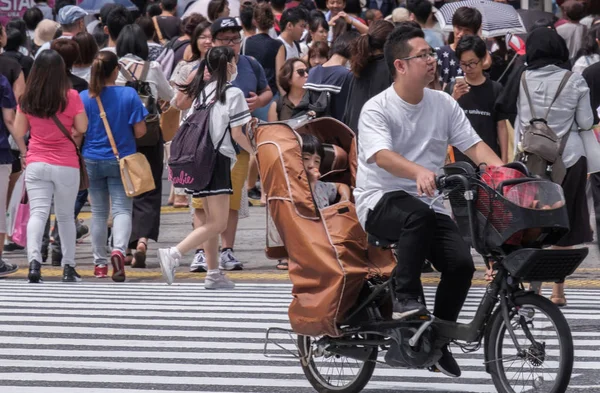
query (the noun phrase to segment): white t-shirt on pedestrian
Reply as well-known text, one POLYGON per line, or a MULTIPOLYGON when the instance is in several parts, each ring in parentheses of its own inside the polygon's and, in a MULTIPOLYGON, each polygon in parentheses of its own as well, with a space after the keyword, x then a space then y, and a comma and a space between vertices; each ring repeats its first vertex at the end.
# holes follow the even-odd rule
MULTIPOLYGON (((385 193, 402 190, 420 199, 429 204, 433 199, 425 196, 418 197, 416 181, 395 176, 378 166, 374 161, 374 154, 382 150, 388 150, 398 153, 407 159, 436 173, 443 167, 449 144, 464 152, 481 140, 457 103, 450 95, 440 91, 425 89, 423 99, 416 105, 409 104, 399 97, 392 86, 372 98, 364 105, 359 119, 358 166, 355 194, 357 215, 364 229, 369 211, 373 209, 385 193)), ((435 212, 448 214, 440 200, 434 206, 435 212)))
MULTIPOLYGON (((245 125, 252 119, 243 91, 236 87, 230 86, 226 91, 226 99, 224 104, 219 101, 215 102, 211 110, 209 123, 211 139, 215 148, 222 139, 223 141, 218 152, 231 159, 231 168, 233 168, 237 158, 236 152, 232 142, 231 136, 224 134, 230 132, 229 127, 232 128, 245 125)), ((198 99, 206 99, 201 102, 208 103, 213 100, 217 82, 212 82, 205 86, 204 91, 192 104, 192 109, 188 112, 188 117, 192 114, 197 104, 198 99)))
POLYGON ((299 58, 301 54, 300 53, 298 49, 299 45, 298 45, 294 42, 290 45, 280 36, 276 39, 279 39, 284 45, 286 53, 286 60, 293 58, 299 58))

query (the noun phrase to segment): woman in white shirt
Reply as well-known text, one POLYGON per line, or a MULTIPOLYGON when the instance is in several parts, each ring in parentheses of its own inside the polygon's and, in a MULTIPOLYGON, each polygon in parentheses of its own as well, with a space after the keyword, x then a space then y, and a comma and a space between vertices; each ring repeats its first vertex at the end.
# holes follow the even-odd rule
POLYGON ((252 151, 252 147, 241 128, 251 120, 250 112, 243 93, 239 88, 231 86, 229 82, 237 77, 237 66, 234 51, 229 47, 221 46, 209 50, 192 82, 183 89, 186 95, 194 98, 193 109, 199 104, 214 103, 210 113, 210 136, 214 146, 219 146, 213 171, 207 186, 200 190, 190 190, 194 196, 202 198, 207 220, 204 224, 195 228, 186 238, 175 247, 160 249, 158 253, 164 278, 169 285, 173 282, 175 271, 184 255, 195 249, 199 244, 204 244, 208 272, 205 281, 205 289, 230 289, 235 286, 219 269, 218 247, 219 235, 226 230, 229 213, 229 200, 233 192, 231 180, 231 169, 235 163, 237 156, 233 141, 237 142, 245 151, 252 151), (210 79, 205 83, 205 68, 211 69, 210 79))
MULTIPOLYGON (((162 178, 164 155, 164 142, 161 134, 157 143, 152 146, 138 146, 136 150, 146 156, 150 164, 156 188, 152 191, 143 194, 134 198, 132 221, 132 231, 129 245, 129 249, 135 249, 134 256, 128 251, 126 256, 125 263, 131 263, 132 267, 145 268, 145 264, 148 239, 158 240, 160 221, 160 212, 162 192, 162 178)), ((116 49, 121 69, 117 81, 117 85, 126 85, 128 79, 141 80, 144 67, 147 62, 149 50, 144 34, 140 26, 133 24, 125 26, 120 34, 116 44, 116 49)), ((159 63, 151 60, 145 80, 149 84, 153 97, 157 100, 170 101, 173 96, 173 89, 161 70, 159 63)))

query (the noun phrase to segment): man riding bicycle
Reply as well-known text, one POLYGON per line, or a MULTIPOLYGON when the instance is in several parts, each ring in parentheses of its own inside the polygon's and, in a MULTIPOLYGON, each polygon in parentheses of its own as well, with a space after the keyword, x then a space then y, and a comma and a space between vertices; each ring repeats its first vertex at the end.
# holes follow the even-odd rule
MULTIPOLYGON (((484 163, 493 166, 500 166, 504 163, 478 136, 456 101, 448 94, 426 88, 435 78, 437 55, 425 40, 423 31, 411 24, 405 24, 396 28, 390 35, 384 49, 385 59, 394 78, 393 85, 367 102, 362 110, 359 122, 359 159, 355 196, 358 217, 366 232, 376 237, 396 242, 398 262, 394 278, 396 301, 393 307, 393 319, 400 319, 426 311, 422 300, 421 267, 427 258, 442 275, 437 291, 433 315, 439 318, 455 322, 467 296, 475 268, 469 246, 463 241, 456 225, 440 201, 430 206, 436 190, 436 174, 444 165, 448 144, 456 147, 477 164, 484 163)), ((448 376, 460 377, 460 369, 447 347, 443 347, 442 356, 436 365, 437 369, 448 376)))

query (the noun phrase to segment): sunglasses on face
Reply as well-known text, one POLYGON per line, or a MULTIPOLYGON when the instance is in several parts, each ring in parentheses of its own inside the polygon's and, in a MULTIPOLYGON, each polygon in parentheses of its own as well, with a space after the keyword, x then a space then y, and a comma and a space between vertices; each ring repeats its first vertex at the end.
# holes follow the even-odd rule
POLYGON ((301 77, 303 77, 307 75, 308 73, 308 71, 305 67, 304 69, 300 69, 296 70, 297 74, 301 77))

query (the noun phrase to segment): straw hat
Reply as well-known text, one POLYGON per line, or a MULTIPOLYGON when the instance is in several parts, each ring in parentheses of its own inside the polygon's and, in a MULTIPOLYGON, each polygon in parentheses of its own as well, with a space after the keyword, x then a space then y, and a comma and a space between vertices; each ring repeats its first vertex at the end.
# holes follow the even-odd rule
POLYGON ((41 46, 46 43, 51 41, 59 28, 59 24, 52 20, 44 19, 37 26, 34 33, 34 37, 33 41, 37 46, 41 46))

